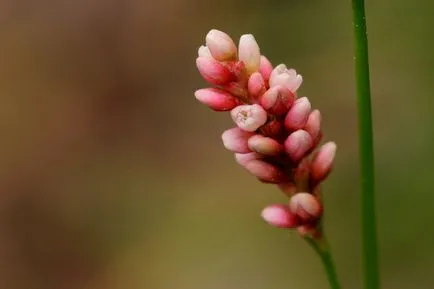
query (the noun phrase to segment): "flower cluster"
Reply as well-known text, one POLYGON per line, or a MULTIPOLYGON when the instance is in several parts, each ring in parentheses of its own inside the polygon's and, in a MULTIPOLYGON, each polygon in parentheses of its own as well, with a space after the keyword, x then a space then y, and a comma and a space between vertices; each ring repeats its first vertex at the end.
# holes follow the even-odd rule
POLYGON ((337 145, 332 142, 325 143, 314 153, 322 137, 321 124, 321 113, 317 110, 312 110, 310 101, 305 97, 297 97, 297 91, 302 83, 302 77, 293 69, 289 69, 283 64, 273 67, 269 60, 260 53, 260 49, 254 37, 249 34, 241 36, 238 47, 226 33, 212 29, 206 36, 206 45, 199 48, 196 63, 201 76, 214 87, 196 90, 195 97, 201 102, 216 111, 229 111, 236 126, 222 133, 223 146, 234 153, 237 162, 262 182, 276 184, 289 198, 289 204, 277 204, 266 207, 262 212, 263 219, 273 226, 283 228, 297 228, 301 234, 314 234, 318 230, 323 210, 319 188, 320 183, 328 176, 332 168, 337 145))

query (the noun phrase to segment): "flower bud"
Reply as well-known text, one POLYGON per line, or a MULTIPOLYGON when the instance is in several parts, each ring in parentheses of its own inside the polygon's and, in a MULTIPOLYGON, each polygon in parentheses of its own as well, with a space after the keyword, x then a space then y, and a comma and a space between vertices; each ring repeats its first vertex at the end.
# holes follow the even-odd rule
POLYGON ((272 87, 278 85, 282 85, 286 87, 292 92, 295 93, 300 86, 302 82, 302 76, 296 73, 296 70, 292 69, 287 69, 286 65, 282 64, 280 64, 274 68, 270 76, 270 81, 269 79, 270 87, 272 87))
POLYGON ((297 215, 292 212, 291 211, 288 206, 281 204, 277 204, 268 206, 262 211, 261 215, 265 222, 275 227, 280 228, 295 228, 298 224, 298 220, 297 215))
POLYGON ((322 207, 319 201, 312 195, 308 193, 302 192, 294 195, 290 200, 289 207, 291 212, 297 215, 302 221, 307 222, 311 222, 320 219, 322 212, 322 207))
POLYGON ((314 157, 312 161, 311 170, 311 179, 313 183, 318 183, 325 179, 331 171, 332 169, 337 147, 334 142, 328 142, 321 147, 314 157))
POLYGON ((248 142, 248 146, 251 150, 263 155, 268 156, 276 156, 280 154, 283 150, 283 146, 280 144, 275 140, 271 138, 260 135, 254 135, 249 138, 248 142))
POLYGON ((239 43, 239 51, 238 56, 239 60, 243 61, 246 67, 247 73, 251 74, 259 70, 261 54, 260 53, 260 49, 253 35, 249 34, 246 34, 241 36, 239 43))
POLYGON ((225 131, 222 135, 222 139, 224 147, 229 150, 238 153, 247 153, 251 152, 251 151, 248 146, 248 140, 253 134, 253 133, 242 130, 240 128, 236 127, 225 131))
POLYGON ((247 162, 244 166, 249 172, 263 182, 270 183, 280 183, 288 180, 284 172, 279 168, 267 162, 260 160, 252 160, 247 162))
POLYGON ((250 77, 248 81, 248 90, 251 96, 255 99, 257 99, 265 93, 266 89, 266 85, 264 80, 262 76, 259 72, 254 72, 250 77))
POLYGON ((293 93, 285 87, 280 85, 276 85, 278 86, 272 87, 265 92, 262 96, 260 102, 263 108, 270 113, 274 115, 279 116, 283 115, 288 112, 289 109, 293 103, 295 98, 293 93))
POLYGON ((260 127, 266 123, 267 118, 267 114, 261 106, 257 104, 251 105, 241 105, 236 107, 231 111, 231 115, 233 120, 237 125, 237 126, 243 130, 252 132, 257 130, 260 127))
POLYGON ((297 130, 289 135, 284 144, 285 150, 293 162, 298 163, 305 155, 309 151, 312 146, 313 142, 311 136, 306 131, 302 130, 297 130))
POLYGON ((252 160, 262 159, 264 156, 256 152, 252 152, 248 153, 235 153, 235 159, 238 164, 244 167, 246 164, 252 160))
POLYGON ((219 61, 223 61, 234 60, 236 57, 237 49, 235 44, 229 35, 219 30, 213 29, 207 34, 206 39, 206 44, 211 54, 215 59, 219 61))
POLYGON ((307 97, 303 97, 298 99, 294 102, 294 104, 288 112, 285 118, 285 127, 290 131, 292 131, 300 129, 304 127, 305 126, 308 119, 311 108, 311 105, 307 97))
POLYGON ((226 111, 231 110, 239 104, 240 104, 240 101, 230 94, 220 89, 214 88, 206 88, 204 89, 200 89, 195 92, 196 99, 203 103, 212 109, 218 111, 226 111))
POLYGON ((271 63, 265 56, 261 56, 260 60, 260 64, 259 71, 263 77, 265 82, 268 83, 271 74, 273 70, 273 67, 271 63))
POLYGON ((209 57, 213 58, 212 57, 211 53, 208 47, 203 45, 199 47, 198 52, 198 57, 209 57))
POLYGON ((314 110, 310 113, 304 128, 311 136, 314 141, 315 141, 320 137, 321 127, 321 114, 319 110, 314 110))
POLYGON ((197 57, 196 62, 197 66, 200 73, 205 80, 211 84, 220 85, 226 84, 232 81, 235 77, 233 73, 223 65, 214 59, 210 57, 197 57))

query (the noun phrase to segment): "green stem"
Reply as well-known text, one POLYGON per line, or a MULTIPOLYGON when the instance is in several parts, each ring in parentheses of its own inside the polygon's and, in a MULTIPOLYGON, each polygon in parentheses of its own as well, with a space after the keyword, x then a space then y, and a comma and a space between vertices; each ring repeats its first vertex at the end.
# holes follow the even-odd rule
POLYGON ((328 245, 325 238, 323 237, 320 239, 313 239, 310 237, 305 237, 305 239, 308 243, 318 254, 323 264, 324 269, 331 289, 341 289, 337 275, 332 256, 328 245))
POLYGON ((362 231, 362 246, 364 286, 365 289, 376 289, 380 288, 377 245, 374 188, 374 162, 373 139, 370 86, 367 35, 366 28, 365 9, 364 0, 352 0, 353 20, 353 25, 355 41, 355 54, 354 54, 358 112, 359 124, 359 138, 361 185, 361 209, 362 231))

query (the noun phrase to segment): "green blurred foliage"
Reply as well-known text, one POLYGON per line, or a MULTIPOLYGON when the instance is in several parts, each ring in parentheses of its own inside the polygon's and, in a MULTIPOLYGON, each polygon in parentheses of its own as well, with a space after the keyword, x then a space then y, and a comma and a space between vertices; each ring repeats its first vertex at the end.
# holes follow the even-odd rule
MULTIPOLYGON (((235 164, 231 155, 221 147, 220 133, 231 124, 228 115, 213 113, 194 101, 193 91, 205 85, 194 67, 196 52, 209 29, 218 28, 237 38, 243 33, 253 33, 260 44, 262 52, 275 63, 283 62, 297 69, 306 80, 301 90, 323 114, 326 139, 337 141, 339 149, 335 171, 324 185, 326 208, 325 223, 344 288, 361 289, 360 266, 357 125, 352 62, 352 39, 350 1, 210 1, 68 0, 48 1, 0 0, 0 288, 11 289, 87 288, 92 289, 144 288, 148 289, 287 288, 328 288, 322 269, 315 255, 297 235, 267 227, 259 217, 260 209, 272 202, 286 202, 274 187, 260 184, 235 164)), ((434 196, 432 192, 434 130, 430 129, 433 121, 431 94, 434 62, 432 33, 434 4, 428 0, 367 2, 374 112, 379 235, 383 288, 429 288, 433 286, 434 253, 431 220, 434 216, 434 196)))

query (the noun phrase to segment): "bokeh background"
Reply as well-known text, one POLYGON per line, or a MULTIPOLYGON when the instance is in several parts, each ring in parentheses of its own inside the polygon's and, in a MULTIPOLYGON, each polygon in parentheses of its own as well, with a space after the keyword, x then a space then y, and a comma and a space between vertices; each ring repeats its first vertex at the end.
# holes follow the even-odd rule
MULTIPOLYGON (((269 203, 286 201, 273 186, 260 184, 234 163, 233 157, 221 147, 220 133, 232 124, 227 114, 213 113, 195 101, 193 91, 206 85, 195 69, 196 52, 209 29, 218 28, 237 38, 244 33, 253 33, 265 54, 276 64, 282 62, 294 67, 304 76, 305 82, 301 90, 323 114, 326 139, 337 141, 339 148, 335 171, 323 187, 326 205, 326 227, 344 288, 361 289, 361 270, 356 102, 354 92, 350 1, 286 0, 257 1, 139 0, 63 0, 53 1, 0 0, 0 289, 137 289, 235 289, 328 288, 321 266, 312 250, 296 235, 269 227, 259 217, 260 210, 269 203)), ((433 18, 434 2, 421 0, 409 1, 384 0, 367 2, 374 111, 379 239, 383 288, 434 288, 434 195, 432 190, 434 170, 434 105, 432 100, 434 64, 433 18)))

